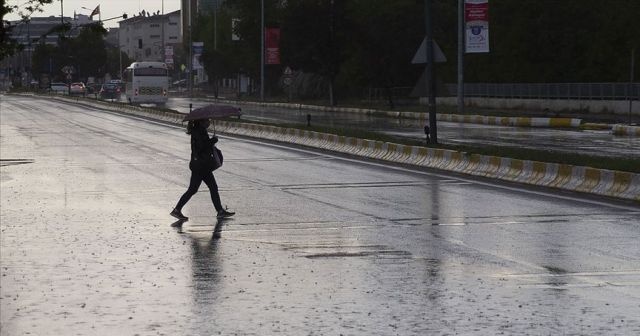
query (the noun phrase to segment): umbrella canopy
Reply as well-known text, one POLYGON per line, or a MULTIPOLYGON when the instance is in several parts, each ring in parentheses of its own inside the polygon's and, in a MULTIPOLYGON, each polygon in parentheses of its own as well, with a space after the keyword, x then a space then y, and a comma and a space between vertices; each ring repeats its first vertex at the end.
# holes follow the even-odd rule
POLYGON ((184 117, 183 121, 188 121, 206 119, 217 119, 235 116, 240 116, 241 109, 233 106, 227 105, 215 105, 211 104, 213 105, 208 105, 198 108, 192 110, 189 114, 184 117))

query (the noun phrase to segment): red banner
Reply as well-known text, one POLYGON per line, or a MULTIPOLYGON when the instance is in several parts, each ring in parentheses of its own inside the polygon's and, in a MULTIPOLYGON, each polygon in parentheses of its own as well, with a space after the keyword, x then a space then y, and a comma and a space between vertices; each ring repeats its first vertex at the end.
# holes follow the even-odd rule
POLYGON ((471 3, 467 2, 465 5, 465 22, 476 21, 489 21, 488 12, 489 7, 487 2, 471 3))
POLYGON ((279 48, 280 32, 280 28, 266 28, 265 33, 265 64, 271 65, 276 64, 280 64, 280 53, 279 48))

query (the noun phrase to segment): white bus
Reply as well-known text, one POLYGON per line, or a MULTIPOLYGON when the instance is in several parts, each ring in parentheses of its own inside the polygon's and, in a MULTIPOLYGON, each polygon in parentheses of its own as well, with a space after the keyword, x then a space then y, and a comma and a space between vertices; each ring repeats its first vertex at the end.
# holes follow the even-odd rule
POLYGON ((168 69, 166 64, 161 62, 135 62, 126 68, 124 73, 125 89, 125 93, 127 101, 132 104, 151 103, 163 105, 167 102, 168 96, 168 69))

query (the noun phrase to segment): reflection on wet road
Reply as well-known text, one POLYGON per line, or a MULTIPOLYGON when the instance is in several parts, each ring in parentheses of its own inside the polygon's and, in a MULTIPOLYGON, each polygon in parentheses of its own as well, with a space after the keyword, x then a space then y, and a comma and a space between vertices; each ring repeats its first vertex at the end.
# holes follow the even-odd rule
POLYGON ((31 159, 29 164, 1 166, 0 221, 1 236, 0 334, 139 334, 204 335, 217 334, 418 335, 441 334, 486 335, 502 334, 632 335, 640 333, 640 207, 599 200, 585 200, 574 194, 534 191, 455 177, 434 171, 415 171, 223 136, 218 144, 225 154, 225 164, 216 174, 223 203, 238 214, 222 224, 222 237, 214 240, 215 214, 204 184, 183 211, 191 220, 176 226, 168 213, 188 184, 189 139, 184 130, 158 123, 47 101, 1 96, 0 159, 31 159))

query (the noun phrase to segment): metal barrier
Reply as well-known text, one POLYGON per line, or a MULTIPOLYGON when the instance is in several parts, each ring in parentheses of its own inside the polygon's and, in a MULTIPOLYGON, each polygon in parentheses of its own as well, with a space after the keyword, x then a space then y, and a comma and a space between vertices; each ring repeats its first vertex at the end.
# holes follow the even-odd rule
MULTIPOLYGON (((465 97, 518 98, 541 99, 567 99, 590 100, 627 100, 631 99, 636 100, 640 99, 640 83, 528 83, 464 83, 465 97)), ((457 84, 445 84, 446 89, 441 96, 456 96, 457 92, 457 84)))
MULTIPOLYGON (((537 99, 567 99, 590 100, 640 100, 640 83, 520 83, 465 83, 464 88, 465 97, 504 98, 537 99)), ((363 90, 363 98, 371 100, 386 100, 390 93, 393 98, 409 98, 413 87, 395 87, 391 88, 367 88, 363 90)), ((438 90, 438 96, 443 97, 457 96, 457 84, 445 84, 438 90)))

